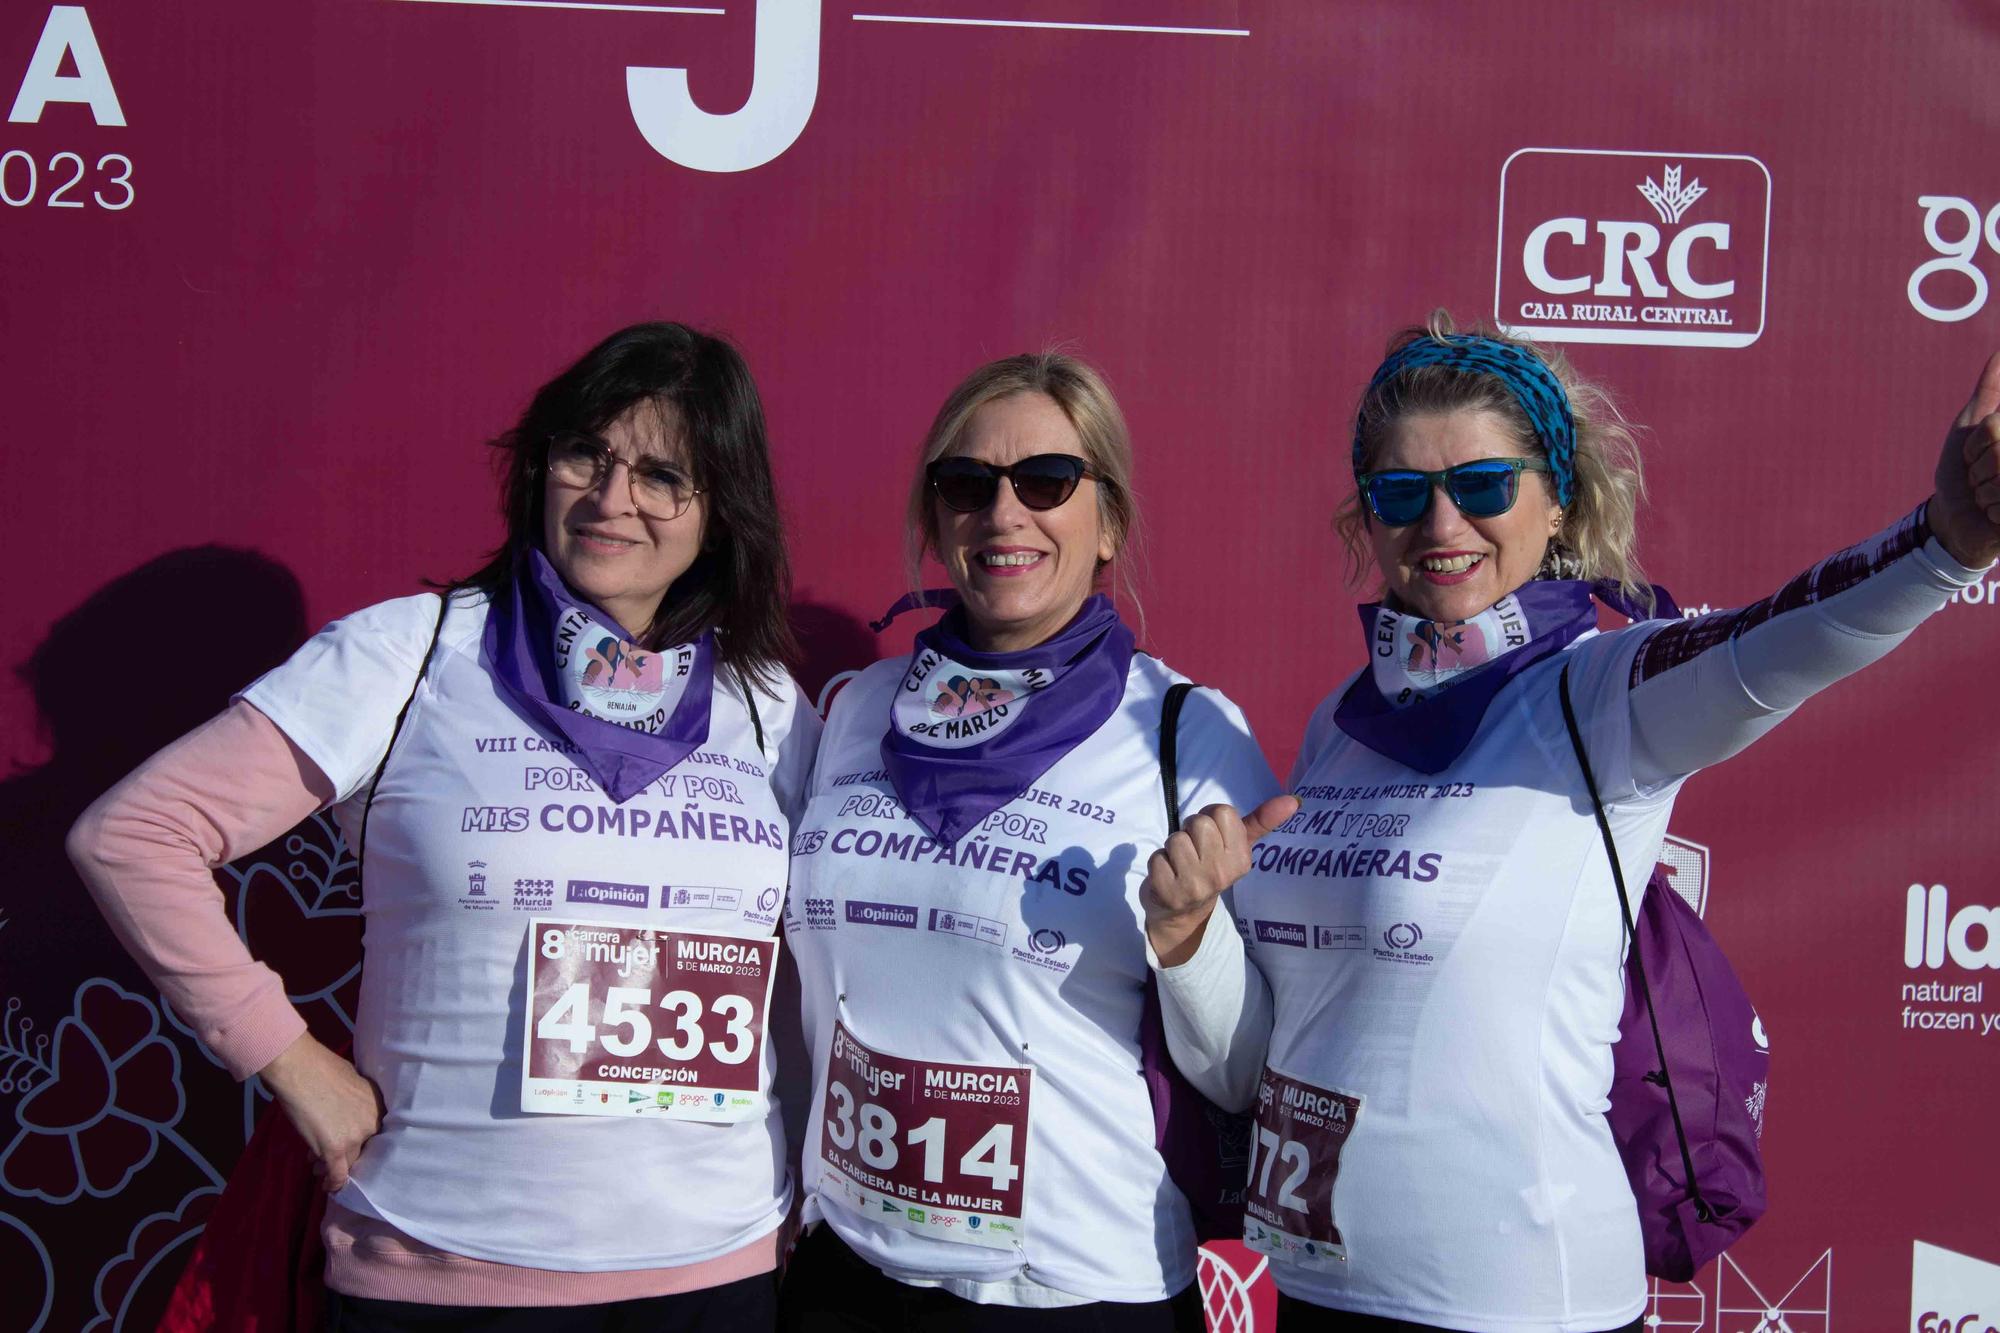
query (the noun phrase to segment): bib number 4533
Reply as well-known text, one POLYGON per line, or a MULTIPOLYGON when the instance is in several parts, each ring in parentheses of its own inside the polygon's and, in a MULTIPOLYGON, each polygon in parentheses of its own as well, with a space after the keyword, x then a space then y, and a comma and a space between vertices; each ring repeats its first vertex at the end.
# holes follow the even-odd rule
POLYGON ((722 1121, 749 1119, 767 1110, 760 1055, 775 961, 775 940, 686 933, 615 924, 537 920, 532 925, 521 1109, 537 1114, 652 1115, 722 1121))

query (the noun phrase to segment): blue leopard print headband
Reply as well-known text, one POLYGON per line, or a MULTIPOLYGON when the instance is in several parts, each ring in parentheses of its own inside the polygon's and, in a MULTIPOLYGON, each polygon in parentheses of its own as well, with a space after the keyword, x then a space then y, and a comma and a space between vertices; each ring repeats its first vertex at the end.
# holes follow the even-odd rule
MULTIPOLYGON (((1457 334, 1415 339, 1388 357, 1372 376, 1364 401, 1390 379, 1406 369, 1437 365, 1500 378, 1525 412, 1547 454, 1556 487, 1558 504, 1569 505, 1573 493, 1575 428, 1570 402, 1559 380, 1537 356, 1521 348, 1482 336, 1457 334)), ((1359 417, 1353 445, 1353 466, 1358 478, 1365 465, 1359 417)))

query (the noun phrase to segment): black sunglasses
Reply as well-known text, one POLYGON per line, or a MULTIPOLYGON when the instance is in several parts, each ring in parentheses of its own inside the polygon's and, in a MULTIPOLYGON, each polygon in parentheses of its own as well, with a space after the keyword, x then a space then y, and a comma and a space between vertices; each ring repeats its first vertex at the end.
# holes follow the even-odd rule
POLYGON ((1004 467, 957 455, 934 460, 926 469, 927 480, 942 502, 957 513, 980 512, 994 502, 1001 477, 1007 478, 1019 503, 1030 510, 1045 511, 1059 507, 1073 495, 1083 477, 1102 481, 1102 475, 1089 467, 1083 459, 1069 454, 1051 453, 1028 456, 1004 467))

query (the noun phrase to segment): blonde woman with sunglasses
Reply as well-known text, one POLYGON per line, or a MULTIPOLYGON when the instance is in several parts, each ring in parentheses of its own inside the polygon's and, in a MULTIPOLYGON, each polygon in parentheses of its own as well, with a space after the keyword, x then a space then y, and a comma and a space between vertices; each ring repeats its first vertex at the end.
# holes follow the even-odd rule
MULTIPOLYGON (((800 967, 814 1083, 803 1153, 807 1231, 787 1275, 779 1326, 804 1333, 838 1330, 1199 1330, 1195 1222, 1157 1144, 1144 1041, 1150 980, 1159 965, 1142 930, 1148 885, 1226 881, 1248 867, 1248 842, 1290 810, 1239 710, 1213 691, 1194 691, 1178 724, 1176 801, 1189 818, 1170 840, 1159 749, 1164 699, 1181 677, 1143 652, 1104 591, 1136 523, 1128 435, 1115 402, 1091 368, 1065 355, 1011 357, 976 370, 945 400, 922 450, 909 504, 912 554, 934 554, 951 578, 950 608, 908 656, 876 663, 835 698, 798 839, 785 930, 800 967)), ((1168 1046, 1189 1078, 1212 1091, 1207 1054, 1176 1036, 1180 1002, 1169 981, 1161 986, 1168 1046)), ((1242 955, 1234 929, 1207 929, 1209 946, 1242 955)), ((1196 950, 1197 931, 1166 946, 1167 963, 1196 950)))

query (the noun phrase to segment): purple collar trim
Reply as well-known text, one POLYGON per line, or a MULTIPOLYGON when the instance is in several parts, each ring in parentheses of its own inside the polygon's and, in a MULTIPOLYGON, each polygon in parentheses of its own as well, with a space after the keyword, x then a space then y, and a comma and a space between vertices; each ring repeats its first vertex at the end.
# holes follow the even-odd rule
POLYGON ((1122 701, 1135 641, 1107 596, 1094 595, 1063 631, 1037 647, 1010 653, 981 653, 964 641, 964 612, 956 609, 917 636, 909 666, 892 701, 880 753, 894 789, 909 815, 941 842, 954 843, 1000 808, 1023 794, 1063 756, 1104 724, 1122 701))
POLYGON ((709 734, 714 668, 713 635, 657 652, 637 648, 612 616, 569 591, 540 550, 528 549, 518 557, 509 589, 493 601, 482 643, 490 674, 516 712, 533 727, 569 742, 572 756, 616 803, 628 801, 706 742, 709 734))
MULTIPOLYGON (((1496 612, 1511 606, 1526 623, 1527 641, 1443 682, 1435 691, 1402 702, 1385 696, 1372 669, 1364 668, 1336 706, 1335 721, 1342 731, 1370 749, 1417 771, 1435 775, 1450 766, 1472 741, 1491 702, 1512 679, 1595 627, 1596 615, 1589 582, 1549 580, 1528 583, 1497 605, 1496 612)), ((1434 644, 1453 632, 1371 603, 1358 608, 1372 661, 1378 652, 1396 653, 1405 640, 1434 644), (1383 631, 1385 614, 1409 628, 1409 634, 1383 631)))

